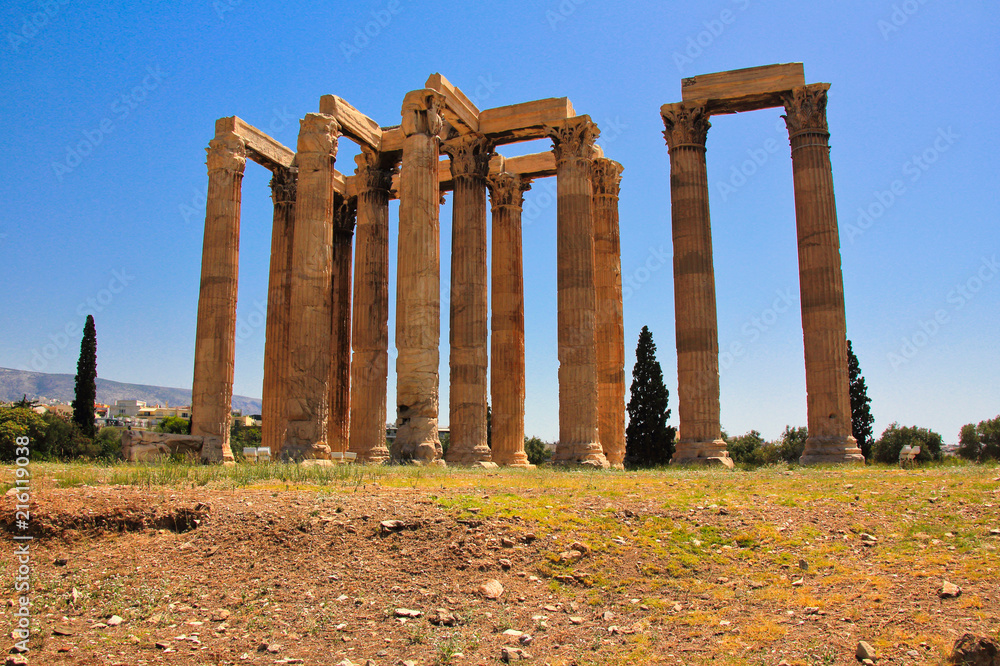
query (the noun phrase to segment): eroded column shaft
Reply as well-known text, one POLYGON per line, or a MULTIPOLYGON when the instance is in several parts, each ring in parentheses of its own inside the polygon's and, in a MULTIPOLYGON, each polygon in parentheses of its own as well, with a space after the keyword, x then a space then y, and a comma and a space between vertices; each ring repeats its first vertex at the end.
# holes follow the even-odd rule
POLYGON ((335 199, 332 240, 331 325, 331 354, 329 402, 330 410, 327 428, 327 442, 332 452, 343 453, 348 450, 350 422, 351 327, 352 254, 355 222, 355 199, 336 195, 335 199))
POLYGON ((671 463, 711 463, 733 466, 721 437, 717 318, 705 144, 710 123, 705 109, 697 104, 681 103, 663 109, 664 133, 670 152, 670 168, 676 339, 678 371, 678 391, 679 437, 671 463))
POLYGON ((239 257, 241 187, 246 158, 244 141, 234 134, 217 135, 210 143, 208 150, 208 172, 209 178, 195 349, 195 360, 192 393, 192 434, 206 438, 202 451, 203 459, 213 462, 233 460, 229 439, 235 355, 235 339, 239 257))
POLYGON ((486 179, 493 145, 481 137, 468 135, 444 143, 442 149, 450 155, 454 187, 451 263, 449 347, 450 378, 449 411, 450 443, 446 458, 449 463, 470 464, 491 461, 487 439, 488 314, 486 200, 486 179))
POLYGON ((290 340, 289 385, 286 413, 288 419, 284 444, 281 454, 283 459, 329 459, 330 453, 327 437, 331 343, 332 226, 334 200, 333 177, 339 129, 334 118, 323 114, 308 114, 301 122, 297 152, 298 174, 291 272, 289 336, 290 340))
POLYGON ((500 173, 489 178, 492 208, 491 289, 491 371, 490 375, 492 414, 492 461, 500 465, 528 466, 528 459, 524 449, 525 385, 524 302, 521 214, 523 202, 523 194, 529 187, 528 181, 512 173, 500 173))
POLYGON ((275 171, 270 183, 274 208, 273 215, 271 248, 266 319, 266 332, 262 405, 262 446, 270 447, 272 457, 277 457, 283 444, 286 427, 285 406, 288 388, 289 343, 288 339, 291 253, 294 222, 295 182, 296 172, 291 169, 280 169, 275 171))
POLYGON ((621 467, 625 456, 625 361, 621 265, 618 204, 622 166, 612 160, 601 158, 594 161, 595 280, 596 284, 596 333, 599 403, 599 436, 604 453, 612 467, 621 467))
POLYGON ((608 463, 600 444, 598 426, 598 389, 595 332, 594 229, 591 174, 595 140, 599 131, 586 115, 551 129, 557 165, 557 285, 559 380, 559 424, 560 438, 554 457, 555 462, 585 464, 606 467, 608 463))
POLYGON ((382 463, 390 458, 386 442, 386 409, 388 349, 389 218, 388 206, 393 169, 379 166, 377 154, 365 150, 356 159, 358 166, 356 172, 358 187, 352 332, 353 356, 351 364, 351 385, 349 450, 357 454, 357 462, 382 463))
POLYGON ((402 128, 405 135, 401 169, 396 309, 397 383, 397 434, 391 450, 394 459, 430 462, 440 459, 442 452, 438 434, 440 310, 440 240, 439 209, 440 196, 438 180, 439 146, 437 134, 443 122, 437 112, 442 102, 440 95, 430 90, 410 92, 403 101, 402 128))
POLYGON ((804 464, 836 462, 863 462, 863 457, 852 434, 846 335, 846 320, 838 227, 829 150, 829 135, 826 118, 827 84, 815 84, 794 89, 785 96, 786 122, 789 132, 792 155, 799 266, 800 294, 805 360, 809 435, 800 461, 804 464))

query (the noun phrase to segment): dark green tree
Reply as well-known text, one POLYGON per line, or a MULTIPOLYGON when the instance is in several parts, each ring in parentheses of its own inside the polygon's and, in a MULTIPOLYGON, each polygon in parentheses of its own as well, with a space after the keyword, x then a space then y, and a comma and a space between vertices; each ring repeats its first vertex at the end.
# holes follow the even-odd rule
POLYGON ((83 335, 75 380, 75 398, 73 402, 73 420, 79 427, 81 434, 89 438, 93 438, 95 434, 95 411, 97 367, 97 351, 96 330, 93 316, 88 314, 83 331, 83 335))
POLYGON ((190 420, 175 416, 168 416, 160 421, 155 430, 159 432, 175 434, 190 434, 190 420))
POLYGON ((861 373, 859 362, 852 348, 852 343, 848 339, 847 344, 850 387, 850 395, 852 419, 852 433, 866 460, 871 460, 873 440, 873 425, 874 421, 870 408, 871 399, 867 396, 867 388, 865 380, 861 373))
POLYGON ((926 428, 910 427, 902 427, 894 422, 883 432, 879 440, 873 444, 873 457, 876 462, 892 464, 898 462, 900 451, 905 446, 920 446, 921 450, 916 459, 919 462, 924 462, 941 459, 941 452, 942 440, 941 435, 926 428))
POLYGON ((1000 415, 993 419, 981 421, 978 425, 968 424, 962 427, 960 432, 959 447, 957 452, 959 456, 973 461, 1000 460, 1000 415))
POLYGON ((666 424, 671 412, 668 408, 669 393, 664 384, 661 367, 655 356, 656 347, 648 327, 644 326, 639 335, 629 401, 627 408, 629 423, 626 430, 626 445, 625 464, 630 467, 667 465, 673 453, 675 429, 666 424))
POLYGON ((533 465, 540 465, 550 461, 551 457, 551 452, 544 442, 537 436, 529 437, 525 437, 525 452, 528 458, 528 462, 533 465))
POLYGON ((487 432, 487 444, 489 449, 492 450, 492 414, 491 405, 488 404, 487 407, 486 422, 487 432))
POLYGON ((754 429, 744 435, 727 440, 727 451, 735 464, 747 466, 753 466, 765 464, 766 460, 764 448, 765 442, 760 432, 754 429))

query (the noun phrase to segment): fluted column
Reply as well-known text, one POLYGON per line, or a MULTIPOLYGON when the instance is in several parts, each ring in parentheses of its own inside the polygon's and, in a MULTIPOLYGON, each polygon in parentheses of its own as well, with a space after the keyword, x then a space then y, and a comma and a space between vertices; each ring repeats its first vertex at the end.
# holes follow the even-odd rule
POLYGON ((705 155, 709 116, 704 107, 695 103, 679 103, 661 107, 671 166, 670 175, 675 303, 675 319, 678 371, 679 438, 670 464, 721 464, 732 468, 725 441, 721 439, 717 317, 706 161, 705 155))
POLYGON ((596 333, 599 403, 599 434, 602 447, 610 465, 617 468, 622 468, 625 454, 625 362, 620 240, 618 207, 622 165, 606 158, 594 159, 593 179, 594 195, 596 311, 596 333))
POLYGON ((356 198, 335 195, 332 237, 331 330, 331 359, 329 387, 329 415, 327 427, 327 443, 332 452, 344 453, 348 450, 350 421, 351 325, 352 250, 356 217, 356 198))
POLYGON ((559 380, 559 440, 553 462, 586 464, 602 467, 608 467, 599 439, 598 422, 598 389, 595 332, 595 319, 594 228, 591 174, 595 140, 600 131, 588 116, 580 116, 548 130, 553 140, 557 169, 557 285, 559 380))
POLYGON ((454 186, 451 264, 449 341, 450 345, 450 377, 449 410, 450 443, 446 458, 449 463, 468 464, 489 462, 491 458, 487 435, 488 316, 486 198, 486 179, 494 145, 482 136, 466 135, 442 143, 442 150, 449 155, 454 186))
POLYGON ((270 182, 273 204, 273 218, 267 306, 262 405, 262 446, 270 447, 272 458, 276 458, 284 441, 286 426, 285 407, 288 389, 288 342, 290 276, 295 194, 296 173, 294 169, 276 168, 270 182))
POLYGON ((357 462, 380 463, 388 461, 389 453, 386 443, 386 410, 388 343, 389 224, 388 205, 394 168, 380 164, 379 155, 364 147, 361 154, 356 157, 357 213, 352 334, 353 354, 351 365, 349 450, 357 454, 357 462))
POLYGON ((290 338, 289 391, 286 406, 287 426, 285 440, 281 453, 282 459, 329 459, 331 450, 327 442, 331 348, 332 225, 334 201, 333 178, 339 128, 334 117, 311 112, 301 121, 297 147, 298 176, 292 258, 289 332, 290 338))
POLYGON ((440 195, 438 179, 439 141, 437 136, 443 122, 438 110, 443 106, 443 97, 437 92, 425 89, 407 93, 402 108, 402 128, 404 136, 401 167, 396 309, 397 383, 397 434, 391 450, 393 459, 429 462, 440 460, 442 451, 438 434, 440 310, 440 234, 439 215, 440 195))
POLYGON ((523 263, 521 217, 524 192, 531 188, 528 180, 512 173, 503 172, 487 178, 491 199, 492 224, 491 281, 491 371, 490 375, 492 414, 492 461, 500 465, 515 466, 529 466, 524 447, 525 361, 523 263))
POLYGON ((234 370, 241 200, 241 187, 246 159, 245 142, 233 132, 216 136, 209 144, 207 163, 209 177, 195 348, 195 360, 192 393, 192 434, 206 439, 201 453, 204 461, 234 461, 229 441, 234 370))
POLYGON ((792 155, 799 265, 800 295, 806 369, 808 436, 800 463, 805 464, 840 462, 863 462, 864 458, 852 434, 846 335, 846 321, 838 228, 830 158, 826 108, 828 84, 819 83, 793 89, 783 97, 792 155))

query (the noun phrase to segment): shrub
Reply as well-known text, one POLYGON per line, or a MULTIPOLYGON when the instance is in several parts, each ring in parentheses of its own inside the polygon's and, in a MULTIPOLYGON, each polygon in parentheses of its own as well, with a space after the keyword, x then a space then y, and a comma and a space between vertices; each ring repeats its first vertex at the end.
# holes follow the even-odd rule
POLYGON ((526 436, 524 447, 526 453, 530 464, 539 465, 549 462, 551 455, 551 451, 547 448, 545 443, 540 438, 536 437, 527 438, 526 436))
POLYGON ((903 427, 894 422, 886 429, 875 443, 873 449, 873 456, 876 462, 885 463, 897 463, 901 449, 905 446, 920 446, 921 451, 915 460, 922 462, 941 459, 942 438, 939 434, 926 428, 919 428, 915 426, 903 427))

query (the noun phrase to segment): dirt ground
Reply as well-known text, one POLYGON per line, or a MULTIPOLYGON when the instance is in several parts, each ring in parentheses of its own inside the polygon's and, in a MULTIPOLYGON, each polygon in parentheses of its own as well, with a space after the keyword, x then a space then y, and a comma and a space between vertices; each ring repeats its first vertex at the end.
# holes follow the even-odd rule
MULTIPOLYGON (((58 488, 58 473, 34 494, 31 521, 33 635, 26 659, 32 665, 256 664, 497 664, 505 660, 543 664, 853 664, 859 640, 875 647, 878 664, 939 664, 962 632, 995 637, 1000 629, 1000 486, 996 467, 914 470, 610 473, 457 471, 360 479, 354 485, 300 486, 263 482, 248 487, 99 485, 58 488), (499 598, 489 599, 481 585, 493 579, 503 587, 499 598), (961 587, 960 597, 941 598, 945 580, 961 587)), ((18 531, 9 492, 0 519, 8 544, 18 531)), ((10 584, 4 622, 11 626, 15 595, 10 584)), ((15 576, 10 544, 3 554, 8 581, 15 576)))

